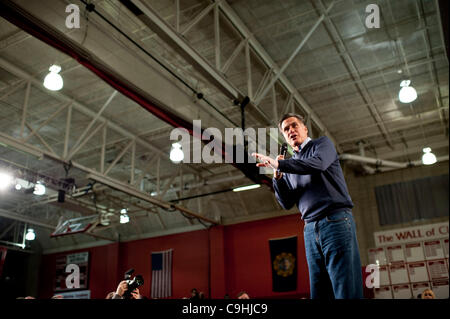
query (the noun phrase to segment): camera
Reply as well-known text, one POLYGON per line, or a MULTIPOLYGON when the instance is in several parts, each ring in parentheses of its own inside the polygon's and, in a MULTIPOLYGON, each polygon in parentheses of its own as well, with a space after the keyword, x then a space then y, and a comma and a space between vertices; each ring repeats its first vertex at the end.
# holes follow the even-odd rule
POLYGON ((126 272, 125 271, 125 276, 124 278, 128 285, 128 288, 123 295, 124 299, 132 299, 132 294, 131 296, 132 291, 141 286, 144 284, 144 280, 142 275, 136 275, 132 280, 130 276, 134 273, 134 269, 131 269, 126 272))

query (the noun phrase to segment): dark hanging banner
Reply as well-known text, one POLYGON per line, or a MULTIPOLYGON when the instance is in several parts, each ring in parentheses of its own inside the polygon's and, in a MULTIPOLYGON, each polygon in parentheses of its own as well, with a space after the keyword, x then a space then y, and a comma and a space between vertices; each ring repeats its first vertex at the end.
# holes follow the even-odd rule
POLYGON ((292 237, 279 239, 270 239, 269 241, 271 260, 273 292, 280 292, 295 291, 297 288, 297 235, 292 237))

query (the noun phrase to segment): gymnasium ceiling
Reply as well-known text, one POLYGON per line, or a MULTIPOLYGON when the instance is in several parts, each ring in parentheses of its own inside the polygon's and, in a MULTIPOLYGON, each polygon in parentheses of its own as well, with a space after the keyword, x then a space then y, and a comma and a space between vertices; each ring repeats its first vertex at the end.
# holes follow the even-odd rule
POLYGON ((33 227, 37 234, 36 242, 26 242, 26 249, 48 252, 201 229, 214 224, 229 224, 294 213, 282 210, 266 183, 257 189, 236 193, 229 191, 232 187, 253 184, 247 169, 224 163, 170 163, 171 131, 179 124, 201 120, 201 128, 237 128, 242 126, 241 104, 247 96, 251 100, 245 107, 245 128, 276 128, 279 116, 288 111, 305 115, 312 137, 326 135, 332 139, 340 154, 387 161, 391 165, 376 167, 367 162, 343 160, 347 174, 374 174, 396 167, 391 164, 419 163, 424 146, 431 147, 438 160, 448 161, 448 60, 438 0, 363 1, 359 0, 130 0, 93 0, 91 10, 86 10, 85 1, 48 0, 44 1, 2 1, 0 24, 0 165, 2 169, 36 180, 46 178, 48 191, 43 197, 11 188, 0 193, 0 244, 20 247, 25 227, 33 227), (56 226, 70 219, 88 216, 98 225, 87 233, 50 237, 56 226), (64 88, 56 93, 45 89, 42 83, 50 65, 56 63, 62 67, 64 88), (417 100, 407 105, 398 101, 400 82, 408 78, 418 94, 417 100), (366 28, 366 6, 375 2, 380 8, 380 28, 366 28), (66 8, 71 3, 80 7, 80 28, 66 27, 66 8), (127 208, 131 222, 121 225, 118 218, 121 208, 127 208), (57 190, 67 188, 64 202, 59 202, 57 190), (108 73, 121 89, 101 77, 108 73))

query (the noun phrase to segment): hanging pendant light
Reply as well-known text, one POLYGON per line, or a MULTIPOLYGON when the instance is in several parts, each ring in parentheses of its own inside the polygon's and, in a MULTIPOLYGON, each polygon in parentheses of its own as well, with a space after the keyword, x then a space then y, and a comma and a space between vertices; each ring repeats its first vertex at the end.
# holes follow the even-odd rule
POLYGON ((404 80, 400 83, 401 88, 399 92, 399 98, 400 102, 405 103, 410 103, 417 99, 417 93, 415 89, 411 86, 409 86, 411 82, 410 80, 404 80))
POLYGON ((57 65, 52 65, 49 69, 50 73, 45 77, 43 86, 52 91, 56 91, 60 90, 63 86, 63 80, 60 74, 58 73, 61 71, 61 67, 57 65))
POLYGON ((437 160, 435 155, 431 152, 431 148, 427 147, 423 149, 424 154, 422 156, 422 163, 425 165, 431 165, 435 163, 436 163, 437 160))
POLYGON ((30 241, 34 240, 36 236, 34 230, 30 228, 27 231, 25 238, 26 240, 30 241))
POLYGON ((170 159, 172 162, 177 164, 181 162, 184 158, 184 152, 182 151, 182 147, 180 143, 173 143, 172 146, 170 153, 170 159))
POLYGON ((124 208, 124 209, 121 210, 120 215, 120 223, 123 224, 128 223, 130 219, 129 218, 128 214, 127 213, 128 210, 124 208))

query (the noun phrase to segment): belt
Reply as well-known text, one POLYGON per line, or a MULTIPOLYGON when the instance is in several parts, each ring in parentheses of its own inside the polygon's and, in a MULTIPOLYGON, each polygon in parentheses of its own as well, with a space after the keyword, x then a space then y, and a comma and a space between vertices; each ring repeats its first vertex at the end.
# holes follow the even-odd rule
POLYGON ((349 211, 349 210, 344 208, 345 209, 340 210, 337 210, 330 213, 326 214, 323 215, 318 218, 312 220, 306 221, 308 220, 304 220, 304 223, 305 225, 313 222, 319 221, 326 217, 333 215, 333 214, 338 213, 344 211, 349 211))

